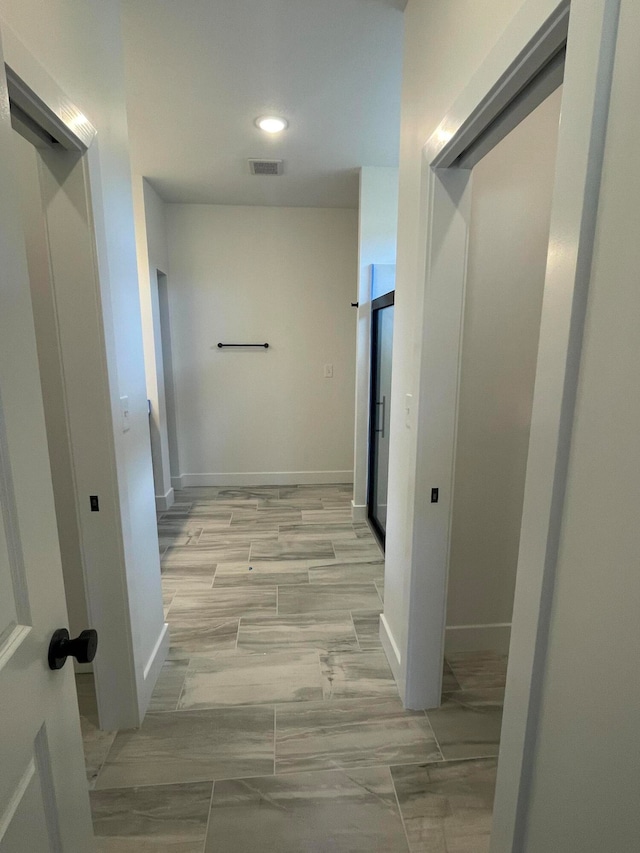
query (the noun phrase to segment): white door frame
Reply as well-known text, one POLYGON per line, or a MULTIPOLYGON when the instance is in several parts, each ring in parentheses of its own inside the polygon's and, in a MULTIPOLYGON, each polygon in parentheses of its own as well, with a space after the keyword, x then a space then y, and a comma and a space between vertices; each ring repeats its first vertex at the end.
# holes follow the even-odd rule
MULTIPOLYGON (((75 482, 89 623, 99 631, 99 652, 93 664, 101 728, 112 730, 140 725, 169 645, 168 627, 165 622, 149 661, 137 661, 129 601, 129 585, 122 530, 123 522, 115 432, 121 427, 113 325, 104 247, 106 240, 101 209, 100 152, 96 129, 4 22, 0 23, 10 95, 35 123, 49 132, 65 150, 83 156, 75 167, 70 160, 68 176, 73 175, 73 187, 67 178, 64 193, 56 193, 54 171, 67 168, 64 163, 49 162, 50 173, 41 168, 41 187, 49 189, 49 205, 45 213, 54 282, 58 274, 56 293, 59 332, 75 354, 82 350, 86 357, 68 359, 65 368, 68 389, 74 389, 74 396, 67 394, 67 424, 71 448, 75 447, 73 478, 75 482), (70 221, 77 239, 78 257, 69 256, 69 234, 64 231, 70 221), (100 515, 89 514, 88 495, 100 494, 100 515), (77 323, 78 314, 86 319, 86 323, 77 323)), ((158 607, 162 613, 158 563, 158 607)))
POLYGON ((444 643, 460 366, 469 222, 472 161, 463 157, 480 135, 503 124, 493 136, 494 145, 514 126, 513 118, 503 118, 505 107, 517 108, 521 119, 537 105, 535 92, 529 105, 520 94, 567 42, 561 121, 532 419, 501 750, 493 851, 517 849, 520 793, 527 784, 527 756, 534 730, 558 542, 559 512, 564 492, 600 178, 620 0, 572 0, 553 0, 527 0, 423 149, 420 227, 424 243, 424 298, 418 307, 419 383, 413 453, 415 475, 410 562, 405 591, 408 608, 407 646, 400 649, 383 614, 380 634, 408 708, 428 708, 440 705, 444 643), (439 488, 439 503, 431 503, 431 488, 439 488))

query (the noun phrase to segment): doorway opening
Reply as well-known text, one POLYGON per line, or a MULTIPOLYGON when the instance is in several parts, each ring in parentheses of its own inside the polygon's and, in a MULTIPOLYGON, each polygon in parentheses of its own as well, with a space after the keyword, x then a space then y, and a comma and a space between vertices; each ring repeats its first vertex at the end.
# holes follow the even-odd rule
POLYGON ((157 279, 160 329, 165 399, 168 446, 170 469, 170 475, 173 480, 179 478, 180 474, 177 416, 177 407, 175 390, 169 300, 169 284, 167 275, 158 270, 157 279))
POLYGON ((371 307, 371 369, 369 467, 367 508, 369 521, 383 549, 386 535, 389 456, 389 437, 391 394, 394 302, 394 292, 392 291, 373 300, 371 307))
POLYGON ((562 92, 561 86, 483 157, 472 170, 465 298, 462 320, 457 425, 453 482, 442 698, 439 714, 455 716, 459 730, 451 739, 473 744, 474 755, 487 757, 487 766, 498 753, 517 569, 531 419, 551 217, 562 92))
POLYGON ((156 505, 157 511, 165 511, 173 502, 173 484, 179 485, 180 470, 177 431, 177 412, 174 381, 171 327, 169 305, 169 284, 167 274, 157 269, 150 268, 150 294, 151 320, 153 327, 153 362, 147 364, 147 391, 149 398, 149 421, 156 505))

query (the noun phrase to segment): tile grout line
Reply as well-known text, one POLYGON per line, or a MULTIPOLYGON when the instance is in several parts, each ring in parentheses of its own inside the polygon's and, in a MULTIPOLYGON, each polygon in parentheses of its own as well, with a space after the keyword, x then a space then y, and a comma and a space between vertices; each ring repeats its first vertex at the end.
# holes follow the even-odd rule
POLYGON ((215 790, 215 780, 212 780, 212 787, 211 794, 209 802, 209 807, 206 824, 203 845, 202 849, 202 853, 206 853, 206 848, 208 839, 209 831, 211 821, 213 806, 213 798, 215 790))
MULTIPOLYGON (((496 762, 498 755, 491 756, 477 756, 469 758, 461 758, 430 761, 423 760, 411 762, 401 762, 393 765, 385 764, 360 764, 353 766, 320 767, 309 770, 294 770, 276 773, 275 777, 284 777, 302 773, 326 773, 379 769, 390 769, 390 767, 414 767, 452 765, 478 761, 496 762)), ((130 790, 137 787, 154 788, 169 785, 186 785, 207 782, 240 781, 245 779, 274 778, 271 774, 232 777, 222 777, 214 780, 210 779, 193 779, 173 781, 166 781, 147 783, 143 785, 136 784, 128 785, 114 785, 93 790, 100 792, 105 791, 119 791, 130 790)))
POLYGON ((276 768, 277 746, 277 706, 275 703, 273 707, 274 713, 274 724, 273 747, 274 756, 273 765, 273 776, 276 777, 276 768))
POLYGON ((441 747, 440 743, 436 735, 430 720, 427 713, 427 709, 424 709, 423 712, 427 721, 430 730, 433 736, 434 741, 442 759, 444 760, 444 754, 441 747))
POLYGON ((411 846, 403 812, 399 800, 399 798, 392 772, 391 771, 391 765, 388 769, 392 787, 403 829, 407 846, 408 853, 411 853, 411 846))
POLYGON ((354 631, 358 648, 361 652, 364 651, 360 643, 360 639, 356 628, 354 619, 353 615, 353 611, 349 611, 350 616, 354 631))

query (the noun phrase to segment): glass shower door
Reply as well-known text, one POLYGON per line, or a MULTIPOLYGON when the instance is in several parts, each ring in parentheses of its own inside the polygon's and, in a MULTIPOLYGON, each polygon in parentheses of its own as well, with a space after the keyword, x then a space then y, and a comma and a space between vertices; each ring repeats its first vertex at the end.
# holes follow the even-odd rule
POLYGON ((369 467, 368 510, 369 519, 383 546, 386 534, 389 449, 389 435, 394 306, 394 293, 388 293, 372 302, 372 342, 369 467))

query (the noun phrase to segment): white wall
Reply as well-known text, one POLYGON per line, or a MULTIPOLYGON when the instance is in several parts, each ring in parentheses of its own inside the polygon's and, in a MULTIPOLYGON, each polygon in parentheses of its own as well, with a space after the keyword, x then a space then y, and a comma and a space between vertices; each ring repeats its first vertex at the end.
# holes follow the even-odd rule
POLYGON ((371 264, 396 264, 396 252, 398 203, 398 169, 389 167, 363 167, 360 171, 359 217, 358 234, 358 284, 357 299, 359 306, 357 313, 356 385, 354 454, 354 481, 353 514, 354 520, 364 520, 366 515, 368 466, 368 443, 370 375, 371 317, 371 264))
POLYGON ((165 392, 163 347, 160 303, 158 287, 158 273, 167 274, 168 268, 165 204, 149 183, 141 176, 133 175, 133 191, 140 298, 147 395, 152 406, 149 421, 156 502, 157 509, 168 509, 174 501, 173 489, 171 485, 171 473, 165 392))
POLYGON ((112 417, 105 433, 91 435, 91 441, 111 456, 111 468, 101 469, 102 482, 109 495, 109 511, 92 517, 97 542, 102 536, 118 556, 96 581, 106 594, 90 602, 90 612, 99 614, 108 634, 102 641, 119 663, 101 674, 97 689, 109 698, 111 717, 101 721, 108 726, 124 727, 137 725, 149 699, 167 644, 162 608, 138 291, 120 30, 119 6, 116 0, 82 4, 69 0, 0 0, 5 58, 28 83, 49 74, 82 110, 98 130, 98 137, 86 158, 92 193, 92 211, 97 237, 97 263, 105 337, 103 358, 106 362, 108 387, 104 388, 104 401, 112 417), (130 430, 122 433, 119 397, 129 397, 130 430), (39 63, 35 64, 22 51, 21 41, 39 63), (106 524, 112 510, 115 523, 106 524))
POLYGON ((357 213, 350 210, 189 205, 167 205, 170 272, 169 295, 182 485, 287 482, 348 482, 352 480, 355 346, 355 312, 350 306, 356 287, 357 213), (217 342, 269 342, 270 349, 218 350, 217 342), (324 378, 325 364, 333 364, 333 379, 324 378))
POLYGON ((482 160, 473 171, 472 196, 459 403, 449 576, 446 649, 450 650, 488 649, 508 650, 516 574, 534 384, 549 233, 561 96, 559 89, 482 160))

